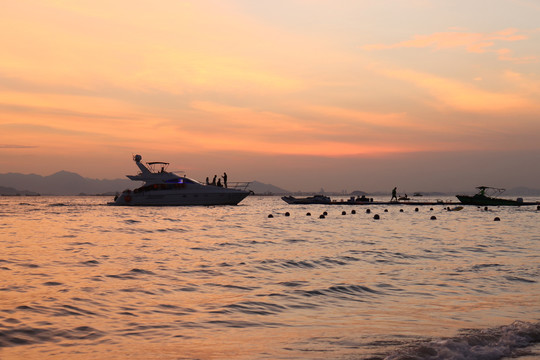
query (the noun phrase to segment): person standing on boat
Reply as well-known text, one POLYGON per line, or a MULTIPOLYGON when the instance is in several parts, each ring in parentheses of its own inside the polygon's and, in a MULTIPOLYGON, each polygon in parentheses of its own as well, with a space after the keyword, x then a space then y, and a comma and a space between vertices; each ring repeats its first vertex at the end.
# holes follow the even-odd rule
POLYGON ((226 189, 227 187, 227 175, 225 171, 222 177, 223 179, 223 185, 226 189))
POLYGON ((390 201, 392 202, 395 198, 396 201, 398 201, 397 194, 397 187, 394 187, 392 191, 392 196, 390 201))
POLYGON ((213 186, 216 186, 216 181, 217 175, 214 175, 212 183, 213 186))
POLYGON ((209 178, 210 177, 206 177, 206 185, 210 185, 209 178))

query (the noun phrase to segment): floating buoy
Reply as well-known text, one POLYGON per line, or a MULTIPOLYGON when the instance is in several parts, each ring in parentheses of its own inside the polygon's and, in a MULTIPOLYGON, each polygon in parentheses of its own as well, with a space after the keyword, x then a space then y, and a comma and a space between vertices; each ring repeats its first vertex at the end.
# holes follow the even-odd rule
POLYGON ((484 211, 488 211, 488 207, 486 207, 488 206, 484 207, 484 211))
POLYGON ((380 219, 380 216, 377 214, 375 214, 373 218, 373 219, 378 220, 380 219))
POLYGON ((432 220, 436 220, 437 219, 436 216, 431 216, 430 220, 431 219, 432 220))
POLYGON ((352 210, 351 213, 352 214, 356 214, 356 210, 352 210))
POLYGON ((418 212, 419 210, 419 208, 415 208, 415 210, 413 211, 418 212))
POLYGON ((324 213, 323 215, 322 213, 319 217, 320 219, 324 219, 325 217, 324 213))
POLYGON ((538 211, 540 211, 540 205, 538 205, 537 208, 538 211))
POLYGON ((307 215, 305 216, 311 216, 311 213, 309 212, 305 214, 307 215))
POLYGON ((346 211, 342 211, 342 215, 346 215, 346 211))
POLYGON ((291 213, 287 212, 285 214, 286 217, 290 216, 290 214, 291 213))
POLYGON ((324 216, 327 216, 328 214, 325 210, 323 213, 324 216))
POLYGON ((385 209, 384 212, 388 212, 388 209, 385 209))
POLYGON ((495 217, 494 220, 495 221, 500 221, 500 218, 499 217, 495 217))
POLYGON ((368 209, 366 211, 367 214, 371 213, 371 211, 372 210, 368 209))
POLYGON ((400 209, 400 212, 404 212, 404 210, 402 209, 400 209))
POLYGON ((430 208, 430 211, 433 211, 433 208, 430 208))
POLYGON ((274 217, 271 213, 270 215, 269 213, 268 218, 273 218, 274 217))

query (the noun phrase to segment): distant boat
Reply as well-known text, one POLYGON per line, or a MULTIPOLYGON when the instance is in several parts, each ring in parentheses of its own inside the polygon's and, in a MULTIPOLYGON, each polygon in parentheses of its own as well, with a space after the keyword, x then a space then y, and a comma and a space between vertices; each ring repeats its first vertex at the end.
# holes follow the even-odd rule
POLYGON ((132 158, 141 171, 138 175, 127 175, 128 178, 134 181, 143 181, 144 185, 133 190, 126 190, 115 197, 114 201, 108 205, 136 206, 172 206, 195 205, 236 205, 251 193, 246 189, 250 182, 238 183, 228 183, 227 187, 201 183, 196 180, 183 176, 179 176, 167 170, 169 163, 163 162, 149 162, 145 165, 141 162, 142 158, 141 155, 136 155, 132 158))
POLYGON ((332 202, 330 197, 323 195, 314 195, 314 196, 302 198, 296 198, 292 196, 283 196, 282 199, 283 200, 289 204, 329 204, 332 202))
POLYGON ((506 190, 502 188, 497 188, 485 186, 478 186, 479 192, 473 196, 467 195, 455 195, 462 204, 468 205, 489 206, 487 205, 496 206, 511 206, 530 205, 535 203, 524 203, 522 198, 517 198, 516 200, 510 199, 506 199, 495 197, 501 194, 506 190))

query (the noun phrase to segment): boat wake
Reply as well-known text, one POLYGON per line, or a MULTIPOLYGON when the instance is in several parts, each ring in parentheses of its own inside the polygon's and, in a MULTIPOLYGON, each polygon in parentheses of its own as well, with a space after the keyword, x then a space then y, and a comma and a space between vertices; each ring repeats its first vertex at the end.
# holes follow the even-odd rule
POLYGON ((494 360, 510 357, 516 357, 530 355, 540 356, 540 354, 534 354, 527 348, 540 342, 540 322, 535 323, 520 321, 516 321, 509 325, 486 329, 465 330, 458 336, 446 339, 432 340, 408 345, 399 349, 385 358, 387 360, 429 360, 433 359, 462 360, 471 359, 494 360))

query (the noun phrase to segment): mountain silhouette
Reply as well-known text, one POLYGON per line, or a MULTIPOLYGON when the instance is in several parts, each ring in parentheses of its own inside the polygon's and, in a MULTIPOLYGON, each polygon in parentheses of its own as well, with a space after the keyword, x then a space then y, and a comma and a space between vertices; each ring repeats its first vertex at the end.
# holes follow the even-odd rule
MULTIPOLYGON (((104 194, 111 195, 117 192, 121 192, 126 189, 133 189, 141 185, 141 182, 135 182, 128 179, 96 179, 86 178, 76 173, 65 171, 60 171, 48 176, 44 176, 33 174, 10 173, 0 174, 0 195, 34 195, 37 193, 43 195, 75 195, 86 194, 91 195, 104 194)), ((248 187, 248 189, 253 191, 257 195, 277 195, 290 194, 291 192, 273 185, 256 181, 252 181, 248 187)), ((524 187, 516 187, 505 192, 504 195, 509 196, 540 196, 540 189, 532 189, 524 187)), ((447 194, 445 193, 423 193, 426 195, 447 194)), ((372 193, 372 195, 380 195, 388 193, 372 193)))
MULTIPOLYGON (((79 174, 67 171, 60 171, 48 176, 44 176, 33 174, 28 174, 12 173, 0 174, 0 188, 11 188, 0 193, 1 194, 11 195, 15 194, 38 193, 42 195, 73 195, 86 194, 90 195, 103 194, 112 194, 128 189, 134 189, 143 183, 132 181, 128 179, 116 179, 112 180, 102 179, 92 179, 83 177, 79 174)), ((285 194, 290 192, 280 188, 269 184, 265 184, 257 181, 252 181, 248 188, 256 194, 285 194)))
POLYGON ((256 181, 251 181, 247 189, 252 191, 257 195, 266 195, 271 194, 276 195, 287 194, 291 192, 270 184, 266 184, 256 181))
POLYGON ((18 189, 24 189, 28 191, 39 193, 43 195, 77 195, 82 193, 89 194, 107 194, 119 192, 125 189, 134 187, 134 183, 128 179, 118 179, 112 180, 102 179, 93 179, 85 178, 76 173, 65 171, 60 171, 48 176, 44 176, 33 174, 24 174, 14 173, 0 174, 0 186, 18 189))

